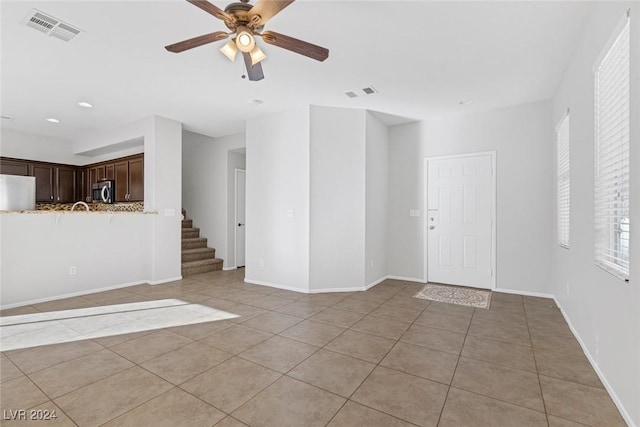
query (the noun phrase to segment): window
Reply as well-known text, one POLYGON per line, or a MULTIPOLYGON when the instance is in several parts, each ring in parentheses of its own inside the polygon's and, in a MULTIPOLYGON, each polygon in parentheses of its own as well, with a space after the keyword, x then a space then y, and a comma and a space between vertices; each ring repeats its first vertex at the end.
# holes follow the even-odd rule
POLYGON ((618 30, 613 34, 612 39, 601 60, 596 63, 595 74, 595 256, 596 264, 612 274, 628 280, 629 274, 629 232, 630 228, 629 213, 629 56, 630 49, 629 30, 629 19, 628 14, 618 30))
POLYGON ((570 126, 569 111, 556 128, 557 156, 557 237, 558 244, 562 247, 569 248, 570 230, 570 126))

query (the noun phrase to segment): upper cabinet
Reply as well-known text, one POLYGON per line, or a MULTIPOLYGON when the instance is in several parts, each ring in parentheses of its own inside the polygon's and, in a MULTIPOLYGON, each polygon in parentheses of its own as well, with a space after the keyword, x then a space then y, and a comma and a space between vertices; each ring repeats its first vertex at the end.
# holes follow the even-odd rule
POLYGON ((2 158, 0 161, 0 174, 16 175, 25 176, 30 176, 29 165, 27 162, 20 160, 6 159, 2 158))
POLYGON ((116 202, 144 201, 144 154, 132 156, 82 167, 8 158, 0 158, 0 173, 12 175, 32 176, 36 177, 36 202, 43 203, 70 203, 80 200, 87 202, 92 202, 92 185, 106 179, 114 180, 116 185, 116 202))
POLYGON ((17 159, 12 159, 2 158, 0 161, 0 173, 12 175, 31 176, 36 177, 36 202, 45 203, 69 203, 77 200, 77 178, 78 168, 74 166, 62 165, 39 162, 35 162, 17 159))
POLYGON ((115 178, 116 202, 140 201, 144 201, 144 161, 142 156, 135 157, 122 160, 113 164, 115 178))
POLYGON ((77 201, 77 168, 71 166, 34 163, 30 165, 30 176, 36 177, 36 202, 63 203, 71 203, 77 201))

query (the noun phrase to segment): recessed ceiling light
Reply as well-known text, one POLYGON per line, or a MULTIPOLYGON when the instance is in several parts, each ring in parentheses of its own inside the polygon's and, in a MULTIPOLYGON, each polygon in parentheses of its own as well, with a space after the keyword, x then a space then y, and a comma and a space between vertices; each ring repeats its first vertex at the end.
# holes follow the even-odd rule
POLYGON ((55 123, 60 123, 60 120, 59 120, 55 118, 48 118, 46 119, 48 122, 55 123))
POLYGON ((12 120, 15 118, 8 116, 2 115, 1 117, 3 118, 1 119, 12 120))
POLYGON ((463 106, 472 104, 474 102, 471 100, 460 100, 458 103, 458 105, 463 106))
POLYGON ((263 100, 255 98, 256 99, 253 99, 249 100, 249 103, 256 106, 263 104, 264 102, 263 100))
POLYGON ((78 105, 84 108, 92 108, 93 106, 94 105, 90 103, 85 101, 80 101, 82 102, 78 102, 78 105))

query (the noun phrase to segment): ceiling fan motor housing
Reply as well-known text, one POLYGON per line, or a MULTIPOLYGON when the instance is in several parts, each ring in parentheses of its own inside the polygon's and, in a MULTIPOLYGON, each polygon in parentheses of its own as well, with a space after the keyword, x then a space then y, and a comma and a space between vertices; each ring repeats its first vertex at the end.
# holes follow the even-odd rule
POLYGON ((248 13, 254 6, 248 3, 249 0, 242 0, 242 2, 235 2, 230 4, 226 7, 224 11, 228 14, 234 17, 235 23, 233 24, 225 21, 226 26, 231 30, 235 31, 237 27, 243 26, 247 27, 251 27, 255 31, 259 31, 263 29, 264 25, 256 26, 250 25, 252 21, 248 13))

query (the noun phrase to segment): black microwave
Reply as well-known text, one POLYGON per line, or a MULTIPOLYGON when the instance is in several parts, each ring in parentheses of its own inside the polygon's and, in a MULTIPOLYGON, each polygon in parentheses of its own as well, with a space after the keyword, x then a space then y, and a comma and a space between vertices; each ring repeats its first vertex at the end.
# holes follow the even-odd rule
POLYGON ((115 180, 104 180, 97 183, 92 184, 92 201, 96 203, 115 203, 115 180))

